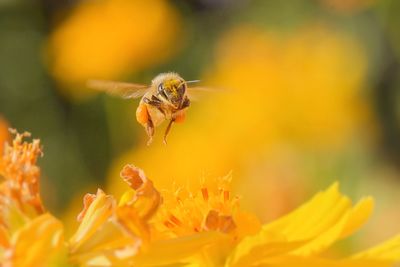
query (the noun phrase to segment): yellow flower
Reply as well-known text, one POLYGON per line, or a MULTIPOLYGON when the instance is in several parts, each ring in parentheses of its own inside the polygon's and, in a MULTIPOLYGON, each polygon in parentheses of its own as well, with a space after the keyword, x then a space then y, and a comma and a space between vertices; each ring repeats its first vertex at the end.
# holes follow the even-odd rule
POLYGON ((47 213, 35 218, 15 232, 12 236, 8 247, 4 254, 3 265, 5 267, 38 267, 67 266, 66 263, 67 251, 64 243, 63 234, 63 224, 49 214, 47 213))
POLYGON ((236 199, 234 206, 229 200, 226 185, 227 179, 218 180, 214 191, 204 186, 196 192, 188 191, 181 189, 163 195, 170 199, 165 201, 160 207, 158 213, 151 222, 156 240, 152 240, 147 251, 136 256, 136 262, 148 266, 156 266, 162 264, 193 264, 189 266, 371 266, 392 266, 394 262, 400 262, 400 237, 396 237, 381 245, 361 253, 339 259, 325 258, 321 256, 331 245, 355 232, 368 219, 373 207, 373 200, 369 197, 361 199, 356 205, 352 205, 350 199, 339 192, 337 182, 326 190, 319 193, 309 201, 296 210, 280 219, 264 225, 259 229, 254 219, 237 220, 238 216, 232 215, 238 212, 236 199), (242 228, 250 228, 246 234, 241 235, 233 234, 242 222, 242 228))
POLYGON ((37 184, 39 180, 39 170, 35 163, 41 152, 39 140, 28 143, 22 140, 29 134, 17 134, 12 146, 7 145, 0 163, 0 174, 5 178, 0 189, 1 210, 0 239, 0 261, 4 267, 79 266, 203 266, 218 267, 267 266, 271 267, 294 266, 329 267, 388 267, 400 261, 400 235, 382 244, 365 251, 339 258, 325 257, 324 253, 336 242, 351 235, 365 223, 373 209, 372 197, 363 198, 354 206, 349 198, 340 193, 338 183, 319 193, 299 208, 283 217, 263 225, 252 215, 241 210, 238 197, 233 195, 230 188, 231 179, 230 175, 215 180, 203 179, 199 186, 176 187, 172 190, 158 191, 142 170, 132 165, 126 165, 119 174, 130 188, 118 200, 99 189, 96 194, 85 194, 83 211, 77 216, 81 224, 68 242, 64 242, 64 225, 50 214, 45 212, 40 200, 37 184))
POLYGON ((179 24, 179 17, 176 10, 165 0, 151 0, 147 1, 133 0, 99 0, 95 1, 84 1, 59 25, 49 39, 48 47, 52 72, 57 79, 64 84, 64 93, 76 97, 82 97, 90 92, 83 84, 88 79, 100 78, 105 79, 116 79, 122 75, 161 63, 173 53, 180 45, 181 41, 177 41, 179 24))
POLYGON ((326 258, 322 256, 334 243, 352 234, 362 226, 368 218, 373 208, 373 200, 369 197, 363 198, 355 206, 351 203, 350 199, 339 192, 337 182, 326 190, 319 193, 313 198, 296 210, 278 220, 260 226, 258 220, 253 216, 239 210, 239 199, 231 195, 230 186, 230 175, 213 181, 202 182, 199 188, 178 187, 172 190, 162 192, 162 199, 157 212, 148 222, 150 229, 150 240, 146 248, 139 253, 135 255, 132 262, 142 266, 156 266, 164 264, 191 264, 190 266, 372 266, 391 266, 395 262, 400 261, 400 238, 397 237, 381 245, 364 252, 338 259, 326 258))

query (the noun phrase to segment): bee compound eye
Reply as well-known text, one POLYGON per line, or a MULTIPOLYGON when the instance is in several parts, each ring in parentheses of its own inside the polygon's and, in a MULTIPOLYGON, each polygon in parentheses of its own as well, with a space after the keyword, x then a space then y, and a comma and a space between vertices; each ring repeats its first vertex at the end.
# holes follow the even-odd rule
POLYGON ((181 83, 181 84, 178 89, 179 92, 184 93, 186 90, 186 84, 183 80, 181 83))
POLYGON ((163 84, 160 84, 158 87, 158 94, 162 96, 163 98, 168 99, 168 96, 167 95, 164 87, 163 84))
POLYGON ((161 93, 165 90, 164 89, 162 83, 158 86, 158 92, 161 93))

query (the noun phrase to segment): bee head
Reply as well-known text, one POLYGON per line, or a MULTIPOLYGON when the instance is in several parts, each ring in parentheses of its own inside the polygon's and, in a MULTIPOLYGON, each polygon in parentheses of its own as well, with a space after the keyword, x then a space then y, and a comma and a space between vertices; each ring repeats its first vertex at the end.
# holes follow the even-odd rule
POLYGON ((184 80, 180 79, 169 79, 164 81, 159 84, 157 90, 159 95, 160 95, 167 100, 176 107, 179 107, 185 94, 186 90, 186 84, 184 80))

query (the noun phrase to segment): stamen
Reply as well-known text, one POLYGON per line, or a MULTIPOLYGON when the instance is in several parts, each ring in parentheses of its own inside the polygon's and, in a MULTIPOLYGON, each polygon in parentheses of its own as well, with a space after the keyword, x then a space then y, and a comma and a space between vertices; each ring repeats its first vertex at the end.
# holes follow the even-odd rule
POLYGON ((175 225, 168 221, 164 221, 163 225, 164 224, 167 228, 173 228, 175 225))
POLYGON ((138 190, 144 183, 146 178, 142 170, 132 165, 125 165, 123 169, 120 174, 120 175, 129 186, 133 189, 138 190))
POLYGON ((225 232, 223 233, 228 233, 232 231, 236 228, 236 225, 232 217, 230 216, 220 216, 219 219, 219 227, 220 231, 225 232))
POLYGON ((173 215, 171 214, 169 218, 171 222, 173 222, 175 225, 180 226, 182 225, 182 222, 177 218, 173 215))
POLYGON ((208 190, 207 188, 202 188, 201 190, 203 198, 205 201, 208 201, 209 197, 208 190))
POLYGON ((207 230, 217 230, 219 225, 219 217, 218 212, 214 210, 210 210, 206 218, 205 222, 205 226, 207 230))
POLYGON ((223 193, 224 195, 224 200, 225 202, 229 201, 230 196, 230 192, 226 190, 225 189, 223 193))

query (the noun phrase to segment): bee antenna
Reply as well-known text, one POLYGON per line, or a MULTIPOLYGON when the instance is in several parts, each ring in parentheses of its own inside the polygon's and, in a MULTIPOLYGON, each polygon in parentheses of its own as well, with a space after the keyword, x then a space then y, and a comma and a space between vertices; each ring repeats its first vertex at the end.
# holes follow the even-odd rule
POLYGON ((200 80, 193 80, 189 81, 184 82, 187 84, 200 82, 200 80))
POLYGON ((192 80, 190 81, 184 81, 180 83, 178 87, 179 87, 183 84, 187 84, 200 82, 200 80, 192 80))

